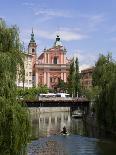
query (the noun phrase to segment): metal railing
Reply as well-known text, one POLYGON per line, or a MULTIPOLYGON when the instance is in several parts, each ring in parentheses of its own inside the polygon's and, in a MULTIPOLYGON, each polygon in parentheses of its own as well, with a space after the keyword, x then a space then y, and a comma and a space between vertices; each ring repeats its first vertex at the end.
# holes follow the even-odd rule
POLYGON ((38 100, 52 100, 56 101, 63 100, 74 100, 74 98, 70 97, 38 97, 38 100))

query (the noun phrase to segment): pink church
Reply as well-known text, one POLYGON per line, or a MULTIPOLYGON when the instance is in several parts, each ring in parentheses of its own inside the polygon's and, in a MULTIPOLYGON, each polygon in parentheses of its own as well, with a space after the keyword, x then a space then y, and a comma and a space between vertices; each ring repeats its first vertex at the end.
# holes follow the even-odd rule
POLYGON ((67 80, 67 78, 69 70, 70 62, 66 57, 66 52, 67 54, 66 48, 64 48, 60 39, 59 35, 57 35, 56 39, 52 47, 48 49, 44 49, 44 51, 39 55, 41 56, 37 57, 36 47, 37 47, 36 43, 34 39, 34 35, 32 31, 31 37, 30 44, 29 42, 28 49, 28 53, 31 54, 32 54, 32 65, 33 79, 33 83, 35 86, 42 85, 46 85, 50 88, 56 88, 57 85, 61 78, 65 83, 67 80))

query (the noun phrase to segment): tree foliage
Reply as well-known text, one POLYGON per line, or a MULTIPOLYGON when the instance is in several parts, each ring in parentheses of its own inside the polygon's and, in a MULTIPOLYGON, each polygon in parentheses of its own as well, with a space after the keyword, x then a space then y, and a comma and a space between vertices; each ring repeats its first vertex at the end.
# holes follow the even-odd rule
POLYGON ((73 60, 70 65, 69 74, 67 80, 68 93, 72 96, 74 95, 74 89, 75 77, 73 76, 75 76, 74 72, 75 74, 74 60, 73 60))
POLYGON ((60 92, 66 92, 67 90, 67 84, 68 83, 64 82, 64 80, 60 79, 58 84, 57 87, 57 91, 60 92))
POLYGON ((111 54, 106 55, 108 56, 100 55, 100 56, 95 66, 95 69, 93 75, 93 85, 94 87, 97 86, 99 87, 99 93, 96 98, 96 112, 98 123, 99 125, 104 127, 108 130, 115 130, 116 128, 116 93, 116 63, 112 58, 111 54))
POLYGON ((75 98, 76 97, 78 93, 79 95, 80 93, 80 78, 79 69, 79 65, 78 58, 76 56, 75 65, 75 77, 74 90, 75 88, 74 93, 75 98))
POLYGON ((82 95, 86 97, 89 101, 95 101, 96 96, 99 94, 99 87, 98 86, 94 86, 96 87, 92 87, 87 89, 82 89, 81 91, 82 95))
POLYGON ((49 91, 47 86, 46 85, 42 86, 44 85, 39 85, 38 87, 34 87, 27 89, 20 89, 22 88, 17 89, 17 98, 18 96, 20 100, 20 96, 21 97, 26 100, 34 100, 38 97, 36 96, 39 95, 41 93, 48 93, 48 91, 49 91))
POLYGON ((0 154, 5 155, 17 155, 24 154, 25 150, 25 148, 29 139, 30 127, 29 118, 29 114, 26 108, 23 107, 16 99, 16 89, 17 89, 15 84, 17 72, 18 67, 20 67, 22 76, 23 78, 24 68, 24 67, 22 55, 21 51, 22 47, 20 43, 18 30, 16 26, 8 27, 3 20, 0 20, 0 154))
POLYGON ((76 97, 78 92, 79 94, 80 92, 80 82, 79 67, 78 58, 74 59, 74 57, 70 65, 69 74, 67 79, 67 83, 68 91, 71 96, 75 96, 76 97))

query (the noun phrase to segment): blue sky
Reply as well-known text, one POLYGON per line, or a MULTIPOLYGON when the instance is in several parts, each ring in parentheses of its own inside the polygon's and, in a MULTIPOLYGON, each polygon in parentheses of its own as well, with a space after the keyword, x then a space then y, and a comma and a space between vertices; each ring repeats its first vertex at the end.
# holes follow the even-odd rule
POLYGON ((1 0, 0 5, 0 16, 6 20, 7 24, 12 25, 16 24, 19 27, 21 39, 24 43, 26 47, 29 41, 32 28, 34 29, 35 39, 38 46, 38 54, 40 54, 44 48, 51 48, 55 40, 57 34, 59 34, 61 38, 63 44, 67 50, 67 57, 71 58, 71 57, 75 55, 79 57, 79 61, 81 68, 84 68, 93 65, 96 61, 100 53, 107 54, 107 52, 111 51, 114 59, 116 59, 116 0, 5 0, 1 0))

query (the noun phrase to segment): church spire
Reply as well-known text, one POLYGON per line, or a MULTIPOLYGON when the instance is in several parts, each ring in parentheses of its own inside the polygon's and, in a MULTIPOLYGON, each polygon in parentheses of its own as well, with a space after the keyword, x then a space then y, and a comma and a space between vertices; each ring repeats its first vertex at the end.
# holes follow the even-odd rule
POLYGON ((33 43, 35 43, 34 35, 33 31, 33 27, 32 29, 31 38, 30 42, 33 43))
POLYGON ((31 38, 29 43, 28 46, 28 53, 30 54, 34 54, 32 55, 36 54, 36 47, 37 47, 34 36, 33 27, 32 29, 31 38))

